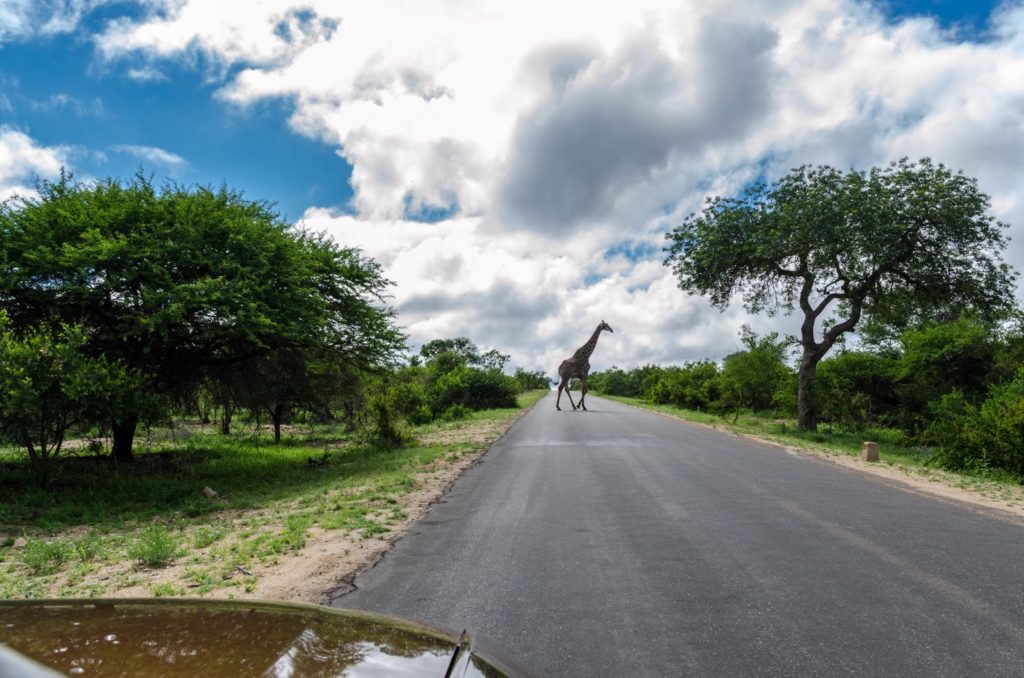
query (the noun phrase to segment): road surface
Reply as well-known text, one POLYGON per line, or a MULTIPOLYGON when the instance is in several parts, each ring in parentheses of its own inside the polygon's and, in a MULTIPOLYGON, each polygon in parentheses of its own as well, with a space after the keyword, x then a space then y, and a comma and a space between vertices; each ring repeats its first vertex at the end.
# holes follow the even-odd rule
POLYGON ((597 398, 588 399, 589 412, 554 411, 554 393, 537 403, 375 567, 356 578, 354 590, 335 599, 332 604, 416 619, 480 636, 536 676, 1024 676, 1024 525, 998 515, 916 493, 855 470, 597 398))

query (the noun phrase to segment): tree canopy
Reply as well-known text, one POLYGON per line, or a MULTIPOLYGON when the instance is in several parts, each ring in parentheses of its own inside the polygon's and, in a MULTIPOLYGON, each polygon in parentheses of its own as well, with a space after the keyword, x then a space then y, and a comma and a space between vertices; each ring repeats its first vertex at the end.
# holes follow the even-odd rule
POLYGON ((667 260, 683 291, 709 296, 713 304, 723 309, 739 296, 749 312, 788 312, 799 309, 803 316, 798 341, 803 350, 799 378, 799 426, 813 430, 817 422, 813 392, 814 368, 839 338, 864 322, 906 326, 921 318, 956 318, 968 312, 983 318, 1005 313, 1012 305, 1015 274, 1002 260, 1006 226, 989 215, 990 198, 979 190, 976 180, 925 158, 915 163, 906 159, 868 171, 842 171, 826 166, 796 168, 774 184, 754 183, 738 198, 716 197, 668 233, 667 260))
MULTIPOLYGON (((7 311, 13 329, 60 323, 80 325, 88 338, 84 350, 145 373, 148 386, 170 396, 185 396, 206 376, 220 374, 232 366, 249 364, 275 351, 321 347, 341 361, 362 367, 392 361, 405 342, 383 297, 389 284, 374 261, 321 235, 290 227, 265 202, 251 201, 225 187, 218 189, 170 184, 157 188, 141 174, 126 182, 111 179, 96 183, 81 183, 68 176, 41 184, 38 197, 14 199, 0 206, 0 308, 7 311)), ((113 425, 115 456, 129 456, 138 413, 128 413, 113 425)))

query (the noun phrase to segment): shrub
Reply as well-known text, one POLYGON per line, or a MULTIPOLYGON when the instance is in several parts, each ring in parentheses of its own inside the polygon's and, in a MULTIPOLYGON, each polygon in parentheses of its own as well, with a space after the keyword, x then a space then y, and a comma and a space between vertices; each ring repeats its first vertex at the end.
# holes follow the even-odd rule
POLYGON ((457 404, 450 407, 442 413, 440 418, 446 421, 453 421, 463 419, 467 417, 471 411, 471 410, 462 405, 457 404))
POLYGON ((674 367, 663 370, 656 381, 650 386, 647 392, 649 399, 657 403, 674 405, 681 408, 705 411, 720 397, 718 379, 720 373, 716 364, 711 361, 689 362, 681 367, 674 367))
POLYGON ((460 405, 471 410, 477 410, 517 406, 518 385, 515 380, 496 370, 482 370, 475 368, 460 366, 440 376, 433 385, 430 410, 439 415, 455 405, 460 405))
POLYGON ((1001 469, 1024 477, 1024 371, 1014 381, 994 388, 987 399, 978 407, 958 391, 945 395, 932 405, 932 422, 922 436, 940 447, 935 460, 946 468, 982 471, 1001 469))
POLYGON ((61 541, 47 542, 40 540, 30 540, 26 544, 22 553, 22 561, 31 570, 34 575, 47 575, 56 573, 60 568, 70 557, 70 549, 61 541))
POLYGON ((405 443, 406 437, 401 429, 398 417, 388 396, 379 394, 370 398, 368 402, 368 409, 371 420, 371 428, 370 433, 373 441, 389 447, 399 446, 405 443))
POLYGON ((95 532, 90 532, 89 534, 75 541, 73 545, 75 553, 81 561, 86 562, 93 560, 99 555, 102 547, 102 538, 95 532))
POLYGON ((178 553, 178 541, 165 526, 155 525, 142 530, 138 539, 129 549, 128 553, 129 557, 149 567, 162 567, 174 560, 178 553))

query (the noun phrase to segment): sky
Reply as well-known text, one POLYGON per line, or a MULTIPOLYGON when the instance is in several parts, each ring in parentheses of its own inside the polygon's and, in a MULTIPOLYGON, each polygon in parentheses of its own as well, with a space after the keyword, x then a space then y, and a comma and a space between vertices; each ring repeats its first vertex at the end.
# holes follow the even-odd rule
POLYGON ((996 218, 1010 225, 1007 261, 1024 271, 1024 144, 1024 0, 966 2, 901 0, 699 0, 655 2, 407 0, 395 2, 307 0, 0 0, 0 198, 32 194, 38 179, 53 179, 63 166, 85 181, 143 173, 161 181, 230 187, 275 204, 284 220, 322 232, 378 261, 394 285, 388 293, 413 350, 431 339, 460 336, 511 355, 514 365, 551 374, 605 319, 616 332, 603 335, 591 360, 592 370, 722 357, 740 348, 739 328, 795 334, 799 319, 748 315, 739 299, 723 312, 680 290, 663 262, 664 234, 713 195, 734 195, 755 178, 776 179, 805 162, 858 170, 925 155, 978 179, 996 218))

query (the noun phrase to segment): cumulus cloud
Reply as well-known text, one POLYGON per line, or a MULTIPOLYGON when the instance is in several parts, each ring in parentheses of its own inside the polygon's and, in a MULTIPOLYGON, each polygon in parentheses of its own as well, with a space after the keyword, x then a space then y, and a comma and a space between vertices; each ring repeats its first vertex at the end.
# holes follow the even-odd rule
POLYGON ((48 179, 56 177, 66 162, 68 151, 67 147, 47 147, 39 145, 28 134, 4 124, 0 129, 0 201, 8 200, 14 196, 19 196, 28 198, 35 197, 37 193, 33 185, 38 178, 48 179))
MULTIPOLYGON (((353 215, 310 208, 304 222, 366 249, 397 283, 394 302, 415 343, 462 333, 511 353, 520 365, 551 369, 604 318, 617 330, 595 356, 595 367, 722 356, 738 347, 736 332, 747 319, 737 306, 721 315, 701 299, 684 296, 660 263, 661 234, 711 194, 733 193, 754 178, 773 179, 802 162, 864 168, 903 156, 930 156, 976 177, 993 198, 995 215, 1021 231, 1024 223, 1024 3, 1006 2, 993 14, 984 40, 969 40, 925 18, 887 19, 876 6, 861 0, 638 2, 603 5, 581 2, 462 3, 416 0, 394 3, 269 0, 242 4, 175 0, 141 20, 116 22, 94 40, 107 61, 156 68, 163 59, 214 65, 220 99, 241 108, 272 98, 291 102, 293 130, 334 147, 352 165, 353 215), (426 213, 443 215, 440 223, 417 223, 426 213)), ((756 329, 786 328, 787 320, 754 319, 756 329)), ((1024 251, 1011 250, 1011 259, 1021 268, 1024 251)))

